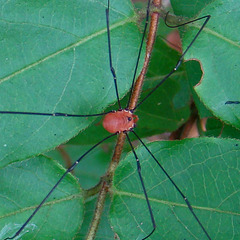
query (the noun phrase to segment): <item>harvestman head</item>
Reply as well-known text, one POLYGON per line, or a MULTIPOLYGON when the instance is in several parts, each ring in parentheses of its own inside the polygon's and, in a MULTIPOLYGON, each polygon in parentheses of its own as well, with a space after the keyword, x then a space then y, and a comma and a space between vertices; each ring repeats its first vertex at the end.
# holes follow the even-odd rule
MULTIPOLYGON (((136 137, 145 148, 167 177, 174 186, 185 202, 188 208, 205 235, 206 239, 211 239, 207 231, 195 213, 190 203, 187 198, 158 161, 145 144, 135 132, 134 128, 139 118, 133 112, 150 97, 180 66, 186 53, 195 41, 209 20, 211 15, 204 16, 177 26, 168 26, 173 28, 185 25, 199 20, 204 19, 204 23, 203 24, 189 45, 183 53, 175 66, 172 70, 157 86, 152 89, 153 90, 133 108, 129 109, 130 97, 128 103, 125 109, 122 109, 118 92, 117 81, 117 77, 112 63, 110 30, 109 25, 109 0, 107 9, 106 7, 107 30, 109 54, 110 69, 114 80, 117 99, 120 110, 88 115, 78 115, 63 113, 48 113, 26 112, 21 112, 1 111, 0 114, 9 114, 32 115, 44 116, 63 117, 87 117, 105 115, 103 122, 103 127, 112 134, 96 144, 86 152, 70 167, 66 171, 34 211, 32 214, 20 228, 14 236, 5 239, 13 239, 19 235, 31 220, 35 216, 42 206, 68 173, 72 171, 83 158, 96 147, 104 141, 117 134, 123 132, 126 136, 136 160, 138 173, 142 188, 147 204, 148 209, 152 224, 152 230, 143 239, 149 238, 153 233, 156 228, 156 224, 151 206, 141 173, 141 165, 138 157, 133 147, 128 134, 129 132, 133 132, 136 137)), ((138 65, 142 49, 145 33, 146 33, 149 16, 149 12, 150 0, 148 2, 145 27, 139 50, 139 53, 132 83, 132 87, 130 91, 132 93, 138 68, 138 65)), ((167 15, 165 21, 167 25, 167 15)))

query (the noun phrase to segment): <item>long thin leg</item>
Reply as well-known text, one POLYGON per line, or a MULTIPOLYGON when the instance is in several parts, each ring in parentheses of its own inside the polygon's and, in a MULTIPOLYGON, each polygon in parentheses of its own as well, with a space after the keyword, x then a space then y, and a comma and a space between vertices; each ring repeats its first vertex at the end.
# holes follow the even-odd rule
POLYGON ((178 68, 179 66, 182 62, 185 55, 193 44, 198 37, 201 32, 204 28, 208 21, 209 21, 211 17, 212 16, 208 15, 189 21, 179 25, 173 26, 167 24, 167 17, 169 13, 170 12, 168 12, 165 18, 165 24, 170 28, 175 28, 183 26, 200 20, 202 19, 206 19, 205 20, 203 24, 191 42, 183 53, 178 62, 178 63, 175 68, 178 68))
POLYGON ((194 212, 192 207, 186 196, 183 193, 176 184, 163 167, 151 152, 138 135, 133 131, 132 131, 141 143, 152 157, 164 173, 171 182, 176 189, 182 197, 185 202, 187 205, 190 211, 194 217, 205 234, 208 239, 211 240, 210 236, 209 235, 204 227, 197 216, 194 212))
POLYGON ((183 53, 175 66, 170 73, 165 76, 161 82, 154 87, 152 91, 148 92, 150 93, 140 101, 133 110, 133 111, 135 110, 153 94, 175 71, 177 71, 182 62, 185 55, 196 40, 206 25, 209 20, 211 16, 209 15, 205 15, 207 16, 201 17, 199 18, 185 23, 177 26, 171 26, 167 25, 166 20, 167 16, 166 15, 165 22, 168 27, 174 28, 188 24, 194 22, 198 21, 202 19, 206 19, 205 20, 203 24, 191 42, 188 46, 187 48, 183 53))
POLYGON ((118 103, 119 107, 119 109, 122 109, 121 106, 118 90, 117 81, 116 72, 115 74, 115 69, 113 68, 112 61, 111 44, 110 32, 109 21, 109 12, 110 6, 109 1, 111 0, 108 0, 108 7, 106 9, 106 16, 107 30, 108 44, 108 48, 109 58, 110 68, 114 81, 115 89, 118 103))
POLYGON ((103 142, 108 139, 117 134, 118 133, 115 133, 108 136, 96 144, 92 147, 86 152, 76 161, 69 167, 58 181, 52 188, 50 191, 42 201, 37 207, 34 211, 26 221, 21 227, 15 234, 13 237, 8 237, 3 240, 6 240, 13 239, 18 236, 30 221, 36 214, 49 197, 52 193, 57 187, 69 172, 71 172, 86 155, 103 142))
POLYGON ((63 113, 55 112, 57 113, 47 113, 31 112, 27 112, 11 111, 0 111, 0 114, 11 114, 26 115, 30 115, 45 116, 62 117, 91 117, 105 115, 111 112, 114 112, 112 111, 111 111, 103 113, 95 114, 83 115, 79 115, 63 113))
POLYGON ((149 19, 150 6, 151 0, 148 0, 147 10, 145 24, 140 45, 137 59, 136 63, 133 77, 132 82, 132 83, 130 91, 130 96, 128 100, 128 103, 126 108, 130 107, 129 106, 132 93, 134 85, 137 72, 139 63, 142 50, 144 40, 146 33, 147 28, 149 19))
POLYGON ((139 176, 141 184, 145 197, 150 215, 153 227, 153 229, 147 236, 142 239, 142 240, 146 239, 152 235, 156 228, 156 225, 154 217, 152 210, 147 193, 142 176, 141 171, 141 167, 140 162, 134 149, 130 139, 126 131, 125 133, 126 135, 129 143, 131 147, 133 153, 135 157, 137 165, 137 169, 139 176))
POLYGON ((240 101, 228 101, 226 102, 224 103, 226 104, 240 104, 240 101))

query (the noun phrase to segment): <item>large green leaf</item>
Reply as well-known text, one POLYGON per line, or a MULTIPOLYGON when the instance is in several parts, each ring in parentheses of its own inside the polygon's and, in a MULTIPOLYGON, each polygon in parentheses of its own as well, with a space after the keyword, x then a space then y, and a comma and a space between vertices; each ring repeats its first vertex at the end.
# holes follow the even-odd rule
MULTIPOLYGON (((196 43, 189 51, 186 57, 187 59, 195 58, 200 60, 204 73, 204 77, 200 83, 194 88, 202 101, 213 114, 222 120, 240 129, 240 116, 239 105, 225 105, 225 102, 232 100, 240 100, 239 68, 238 66, 240 50, 238 31, 240 31, 239 13, 240 5, 240 1, 225 1, 217 0, 212 2, 212 4, 206 5, 200 13, 193 17, 204 16, 210 14, 211 18, 209 22, 198 39, 196 43)), ((187 30, 183 43, 185 47, 189 44, 189 40, 192 39, 201 25, 201 23, 191 25, 192 31, 187 30)), ((178 10, 178 6, 177 4, 173 6, 178 10)))
MULTIPOLYGON (((101 112, 116 101, 112 77, 109 70, 107 44, 105 11, 106 1, 95 0, 59 1, 2 1, 0 14, 1 50, 0 111, 6 110, 48 112, 63 112, 83 114, 101 112)), ((8 206, 12 202, 20 203, 18 209, 31 207, 31 211, 22 218, 18 212, 14 211, 7 213, 1 212, 1 238, 11 235, 19 229, 19 224, 23 223, 40 201, 33 201, 38 192, 28 191, 33 188, 46 189, 41 193, 43 197, 48 190, 58 179, 51 171, 51 164, 41 165, 41 156, 39 165, 25 166, 26 158, 39 154, 67 141, 89 125, 93 119, 67 119, 17 115, 1 116, 0 153, 2 176, 7 176, 8 182, 0 187, 9 187, 0 198, 1 205, 8 206), (34 172, 41 168, 50 168, 43 181, 35 182, 23 173, 34 172), (6 200, 5 196, 11 195, 10 187, 19 182, 23 183, 20 187, 16 184, 16 195, 6 200), (13 169, 18 163, 21 167, 18 175, 13 169), (48 189, 43 188, 49 182, 48 189)), ((52 202, 54 194, 50 200, 53 210, 49 216, 54 219, 49 225, 44 225, 49 213, 44 214, 47 205, 40 211, 23 232, 22 238, 26 239, 28 229, 35 237, 29 235, 31 239, 73 239, 77 228, 81 229, 79 238, 84 238, 90 219, 90 214, 93 210, 93 204, 86 204, 86 213, 82 218, 82 193, 70 176, 59 188, 60 193, 69 193, 69 199, 65 198, 68 209, 52 202), (77 206, 73 206, 71 197, 76 196, 73 187, 79 196, 77 206), (66 222, 76 221, 71 228, 66 222), (58 231, 62 233, 63 228, 65 233, 59 236, 58 231), (80 228, 83 220, 84 227, 80 228)), ((187 76, 184 65, 173 77, 163 85, 152 99, 155 104, 151 105, 151 98, 139 108, 139 113, 145 116, 139 119, 140 134, 147 136, 151 131, 155 134, 158 130, 162 131, 175 129, 186 120, 189 113, 189 92, 184 80, 187 76), (165 122, 159 114, 165 113, 165 122), (162 123, 156 124, 160 118, 162 123), (159 100, 157 95, 161 95, 159 100)), ((135 64, 140 35, 137 26, 132 22, 136 20, 132 5, 126 0, 118 1, 110 0, 111 12, 110 17, 113 63, 117 73, 121 98, 126 93, 130 85, 133 69, 135 64)), ((157 51, 152 60, 147 85, 144 89, 147 93, 156 83, 154 79, 158 81, 173 68, 178 56, 157 41, 157 51), (158 51, 163 51, 157 56, 158 51)), ((107 225, 107 217, 102 220, 97 239, 112 239, 114 235, 109 233, 110 229, 117 232, 114 236, 120 236, 130 216, 119 212, 111 215, 111 226, 107 225), (119 225, 122 214, 125 220, 119 225)), ((211 49, 216 45, 213 39, 209 48, 197 48, 209 45, 208 37, 210 28, 206 28, 191 49, 191 57, 197 57, 200 50, 202 55, 201 62, 207 61, 211 49)), ((87 138, 75 139, 73 143, 94 144, 108 133, 100 130, 102 123, 98 120, 92 126, 91 131, 83 131, 87 138)), ((198 0, 193 0, 189 6, 189 1, 181 1, 181 8, 175 13, 185 16, 197 17, 198 12, 202 17, 201 11, 209 1, 202 3, 198 0)), ((222 13, 225 19, 221 24, 215 22, 211 25, 218 24, 224 29, 228 29, 226 17, 231 19, 231 15, 220 11, 229 1, 224 2, 222 6, 211 1, 206 12, 212 15, 211 20, 222 13)), ((218 236, 226 232, 231 239, 234 233, 239 234, 237 228, 232 230, 233 222, 229 222, 230 214, 223 217, 221 223, 216 223, 218 236), (227 227, 231 231, 225 231, 227 227)), ((186 207, 178 205, 167 212, 176 224, 186 223, 192 219, 192 215, 186 215, 190 220, 176 219, 178 211, 188 212, 186 207)), ((136 214, 130 226, 135 229, 134 221, 143 221, 149 217, 142 194, 142 200, 139 206, 144 212, 136 214)), ((193 225, 181 227, 181 239, 197 239, 185 232, 187 227, 195 234, 202 234, 197 224, 193 225)), ((203 153, 200 149, 205 149, 206 153, 215 151, 214 144, 207 144, 207 150, 202 145, 199 149, 195 143, 196 158, 200 161, 203 153)), ((195 23, 193 27, 184 29, 183 35, 190 32, 191 36, 186 38, 184 48, 188 45, 200 23, 195 23)), ((90 182, 92 177, 85 174, 93 168, 95 172, 103 166, 89 166, 84 175, 84 186, 90 182)), ((180 186, 185 192, 194 206, 198 204, 184 186, 186 182, 179 181, 180 186)), ((164 237, 161 226, 158 222, 158 229, 153 238, 158 239, 164 237)), ((239 187, 238 178, 223 177, 226 181, 230 179, 232 185, 239 187)), ((237 88, 228 91, 230 100, 238 100, 235 95, 237 88)), ((104 154, 99 152, 88 157, 101 161, 104 154)), ((225 58, 221 68, 228 72, 229 58, 225 58)), ((156 210, 154 202, 154 214, 157 220, 162 213, 162 207, 156 210)), ((214 196, 207 190, 209 199, 216 198, 212 203, 219 200, 219 195, 214 196)), ((135 234, 122 239, 138 239, 139 231, 135 234)), ((185 150, 188 146, 188 141, 178 142, 185 150)), ((217 87, 219 79, 211 75, 215 84, 213 88, 217 87)), ((188 161, 190 155, 185 151, 182 159, 188 161)), ((235 148, 235 162, 239 157, 239 149, 235 148)), ((140 191, 139 179, 135 178, 134 183, 140 191)), ((209 221, 203 223, 213 233, 209 221)), ((169 152, 169 158, 174 155, 174 147, 169 152)), ((85 158, 86 166, 94 163, 85 158)), ((112 209, 119 207, 117 202, 113 202, 112 209)), ((234 221, 238 215, 234 212, 231 216, 234 221)), ((80 171, 74 170, 77 175, 83 170, 79 163, 80 171)), ((136 201, 130 195, 126 201, 136 201)), ((232 11, 237 6, 232 0, 232 11)), ((206 180, 206 189, 212 189, 206 180)), ((222 140, 228 147, 231 142, 222 140)), ((229 182, 225 182, 224 188, 230 186, 229 182)), ((191 182, 197 189, 198 182, 191 182)), ((226 174, 223 169, 218 176, 226 174)), ((202 217, 202 212, 196 209, 197 213, 202 217)), ((207 169, 201 176, 208 175, 207 169)), ((165 225, 167 230, 173 225, 165 225)), ((237 164, 229 170, 234 171, 237 164)), ((190 179, 196 179, 193 173, 190 179)), ((212 142, 221 141, 213 138, 212 142)), ((237 109, 238 105, 229 107, 237 109)), ((207 97, 215 95, 207 93, 207 97)), ((147 181, 147 189, 151 191, 147 181)), ((218 57, 217 51, 213 57, 218 57)), ((74 159, 80 157, 74 154, 74 159)), ((172 202, 170 197, 166 202, 172 202)), ((233 128, 230 136, 239 136, 232 134, 233 128)), ((218 142, 218 146, 225 147, 218 142)), ((217 211, 212 217, 219 214, 217 211)), ((147 226, 152 228, 148 221, 147 226)), ((229 78, 229 82, 235 81, 229 78)), ((29 164, 35 160, 29 160, 29 164)), ((162 184, 161 179, 158 184, 162 184)))
MULTIPOLYGON (((0 187, 1 197, 0 220, 0 239, 13 236, 21 226, 33 212, 37 206, 51 189, 54 184, 59 180, 65 169, 48 158, 40 156, 40 157, 11 164, 5 167, 0 169, 0 187)), ((22 239, 72 239, 76 234, 82 223, 84 213, 82 192, 77 181, 70 173, 63 181, 33 219, 25 228, 20 235, 22 239)))
MULTIPOLYGON (((81 114, 100 113, 108 105, 116 100, 116 96, 112 77, 109 67, 106 27, 106 19, 105 15, 106 1, 82 1, 61 1, 60 5, 53 1, 39 1, 35 3, 23 1, 1 1, 2 6, 0 27, 2 42, 1 49, 0 111, 59 112, 81 114)), ((93 118, 61 118, 15 115, 1 115, 1 133, 0 146, 4 146, 1 150, 1 165, 28 157, 53 148, 71 138, 90 124, 93 118)), ((112 30, 111 35, 113 62, 118 78, 120 97, 124 94, 130 86, 136 59, 132 57, 137 55, 140 36, 136 25, 132 23, 134 15, 132 7, 127 0, 120 3, 115 1, 111 3, 111 12, 110 17, 112 30)))
MULTIPOLYGON (((192 139, 180 141, 166 141, 147 144, 152 152, 189 200, 195 212, 212 239, 239 239, 240 233, 238 226, 240 219, 239 202, 240 204, 240 194, 239 190, 240 184, 239 176, 240 146, 240 141, 232 140, 226 140, 211 138, 203 139, 192 139)), ((143 178, 147 189, 157 226, 156 230, 150 239, 207 239, 200 227, 188 209, 183 199, 143 146, 137 148, 137 154, 140 160, 143 178)), ((141 239, 151 232, 152 226, 149 213, 137 172, 136 161, 131 152, 120 164, 114 179, 113 200, 111 210, 111 224, 121 239, 141 239)))

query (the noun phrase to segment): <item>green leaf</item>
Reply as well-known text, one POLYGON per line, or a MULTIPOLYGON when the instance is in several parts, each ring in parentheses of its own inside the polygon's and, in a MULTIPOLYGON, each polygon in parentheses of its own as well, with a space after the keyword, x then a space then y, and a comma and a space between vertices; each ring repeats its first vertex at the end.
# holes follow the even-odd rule
MULTIPOLYGON (((212 239, 239 239, 240 233, 238 226, 240 219, 239 205, 240 197, 239 189, 240 185, 239 177, 240 141, 223 139, 207 138, 201 139, 191 139, 180 141, 167 141, 151 143, 147 145, 151 151, 191 203, 194 211, 197 215, 212 239)), ((141 164, 142 174, 157 226, 156 230, 150 239, 158 239, 162 238, 166 239, 207 239, 200 227, 188 209, 183 199, 143 146, 137 147, 137 154, 141 164)), ((114 181, 113 198, 110 215, 111 223, 114 229, 121 239, 141 239, 151 232, 152 228, 152 224, 146 202, 139 179, 134 156, 131 152, 120 164, 117 170, 114 181)))
POLYGON ((214 0, 210 0, 192 1, 190 2, 186 0, 171 0, 171 3, 173 8, 176 15, 180 15, 185 16, 190 18, 190 17, 194 18, 199 12, 209 4, 212 2, 216 1, 214 0))
MULTIPOLYGON (((112 77, 109 67, 109 59, 107 42, 105 10, 107 1, 81 1, 70 2, 62 0, 60 5, 53 2, 40 1, 36 4, 24 1, 7 1, 1 13, 1 19, 0 23, 2 48, 0 57, 2 65, 0 75, 0 111, 53 112, 60 112, 74 114, 81 114, 100 113, 111 103, 117 101, 112 77)), ((90 124, 95 118, 71 118, 13 115, 1 115, 1 133, 0 146, 4 146, 1 152, 0 161, 2 165, 29 157, 51 149, 68 140, 90 124)), ((111 25, 111 38, 113 62, 118 79, 120 97, 126 92, 130 85, 136 61, 132 56, 136 56, 139 48, 140 36, 137 26, 133 23, 135 19, 132 5, 127 0, 120 3, 116 2, 111 3, 111 11, 110 15, 111 25)))
MULTIPOLYGON (((32 159, 14 163, 0 169, 0 186, 1 198, 0 221, 0 233, 1 239, 13 236, 20 228, 51 189, 59 179, 59 178, 65 171, 65 169, 52 160, 42 156, 32 159)), ((82 192, 76 178, 69 174, 61 183, 54 193, 41 208, 37 214, 20 234, 23 239, 71 239, 74 237, 82 223, 84 213, 82 192)))
MULTIPOLYGON (((232 100, 239 100, 240 96, 239 71, 239 66, 238 68, 240 50, 238 33, 240 30, 240 22, 238 21, 240 8, 240 1, 225 1, 217 0, 203 8, 199 15, 195 15, 194 18, 211 14, 211 18, 207 25, 201 33, 193 47, 189 51, 186 56, 187 59, 195 58, 200 60, 203 69, 204 77, 195 88, 195 89, 201 100, 214 115, 227 123, 232 125, 237 128, 240 128, 240 113, 238 105, 225 105, 225 102, 232 100)), ((185 35, 183 45, 186 47, 199 29, 202 23, 187 26, 187 34, 185 35), (188 30, 192 27, 192 31, 188 30)))
POLYGON ((240 131, 229 125, 223 123, 217 119, 212 118, 208 118, 206 124, 206 132, 202 133, 206 136, 210 136, 226 138, 233 138, 240 139, 240 131))
MULTIPOLYGON (((0 110, 48 112, 63 112, 80 114, 97 113, 102 112, 110 105, 115 103, 116 99, 112 76, 109 70, 105 11, 106 0, 89 1, 85 0, 55 2, 51 1, 1 1, 0 25, 1 58, 0 80, 0 110)), ((1 188, 8 188, 0 198, 1 206, 7 206, 17 202, 16 206, 21 208, 25 202, 31 204, 31 210, 22 218, 10 211, 7 217, 0 209, 0 238, 14 234, 41 200, 34 202, 35 196, 44 196, 59 178, 55 174, 64 170, 50 172, 52 167, 43 161, 25 168, 26 159, 49 150, 67 141, 91 124, 93 128, 84 132, 86 139, 80 135, 71 142, 80 145, 95 144, 109 133, 101 128, 101 123, 98 119, 94 123, 94 118, 78 119, 12 115, 0 115, 0 148, 1 176, 7 176, 7 181, 1 188), (50 168, 42 181, 33 181, 24 173, 33 174, 43 168, 50 168), (11 200, 4 198, 14 192, 9 187, 15 187, 16 194, 11 200), (11 167, 21 164, 21 170, 18 174, 11 167), (54 178, 46 190, 45 187, 50 178, 54 178), (44 188, 44 193, 38 190, 44 188), (22 185, 18 186, 19 181, 22 185)), ((73 205, 71 199, 66 200, 67 208, 54 203, 48 220, 48 204, 33 219, 22 233, 26 239, 28 230, 30 239, 73 239, 77 237, 76 228, 80 231, 80 237, 84 238, 90 221, 90 214, 93 210, 93 203, 85 205, 86 213, 82 215, 82 194, 72 177, 68 177, 50 200, 67 192, 70 199, 77 192, 77 204, 73 205)), ((130 86, 140 40, 139 27, 135 24, 136 18, 130 0, 112 1, 110 13, 111 37, 113 62, 117 75, 121 98, 125 95, 130 86)), ((185 79, 190 78, 185 71, 185 65, 157 91, 163 96, 160 114, 164 114, 166 120, 157 125, 157 116, 161 118, 158 112, 158 96, 154 95, 139 110, 147 118, 141 116, 138 126, 143 136, 161 131, 176 129, 181 123, 181 116, 184 118, 182 122, 186 121, 188 114, 189 91, 185 79), (155 116, 149 120, 150 113, 155 116), (172 119, 176 120, 174 125, 172 119)), ((221 8, 228 5, 230 1, 225 1, 223 5, 215 4, 219 1, 204 2, 192 0, 190 6, 189 1, 181 1, 181 8, 177 13, 186 17, 190 12, 196 17, 198 12, 201 16, 205 12, 212 15, 211 25, 203 31, 202 36, 191 48, 191 57, 198 58, 199 50, 202 55, 201 62, 206 62, 212 56, 219 58, 217 51, 210 55, 212 49, 228 51, 229 45, 222 47, 217 38, 209 40, 207 36, 212 34, 214 27, 233 30, 238 21, 234 21, 231 27, 227 26, 231 20, 231 14, 239 10, 234 0, 227 12, 221 12, 221 8), (214 16, 224 15, 224 21, 214 16), (207 2, 208 10, 203 10, 207 2)), ((164 226, 165 219, 158 225, 158 229, 152 239, 164 238, 161 225, 166 229, 182 227, 179 235, 187 239, 194 239, 194 234, 202 234, 197 224, 188 226, 189 221, 194 224, 184 204, 169 208, 156 208, 154 203, 154 214, 157 220, 164 210, 176 224, 164 226), (184 218, 186 212, 186 219, 175 219, 179 214, 184 218), (184 214, 179 213, 183 208, 184 214)), ((143 91, 146 92, 156 84, 155 79, 159 80, 175 66, 178 55, 157 41, 157 53, 153 55, 147 84, 143 91)), ((204 216, 204 226, 212 232, 213 227, 219 228, 213 232, 216 240, 226 235, 225 239, 239 238, 238 228, 232 229, 233 224, 239 213, 232 212, 225 214, 220 223, 215 221, 212 226, 210 221, 220 214, 214 212, 209 220, 204 216)), ((123 212, 118 212, 111 215, 111 227, 115 237, 125 233, 126 239, 138 239, 140 231, 133 235, 128 234, 123 229, 131 218, 123 212)), ((92 162, 103 160, 104 152, 99 151, 95 154, 84 159, 86 169, 85 174, 94 172, 94 181, 97 182, 96 173, 102 174, 102 165, 96 165, 92 162)), ((226 170, 221 168, 221 172, 214 172, 219 178, 223 176, 223 180, 232 180, 220 186, 221 190, 231 191, 230 186, 236 186, 235 194, 225 199, 228 201, 238 195, 239 181, 236 175, 226 177, 226 170)), ((144 226, 151 228, 150 222, 145 222, 149 214, 146 208, 146 202, 142 196, 139 208, 140 212, 131 223, 131 230, 135 231, 135 221, 144 222, 144 226)), ((229 75, 229 80, 220 90, 226 90, 232 100, 238 100, 236 78, 229 75), (230 84, 235 84, 236 88, 227 90, 230 84)), ((184 48, 188 45, 201 23, 199 22, 190 27, 183 28, 184 48)), ((97 232, 97 239, 112 239, 113 235, 107 224, 108 215, 97 232)), ((197 143, 194 148, 196 159, 200 161, 205 154, 217 150, 211 143, 203 154, 197 143)), ((220 79, 211 74, 213 85, 208 86, 212 93, 206 92, 206 99, 213 98, 220 79)), ((212 203, 222 200, 219 195, 211 196, 212 183, 206 181, 205 188, 208 194, 202 200, 215 198, 212 203)), ((198 186, 198 182, 192 182, 188 189, 180 178, 179 184, 186 192, 194 206, 198 206, 195 198, 188 194, 192 186, 198 186)), ((222 58, 221 71, 229 72, 229 58, 222 58)), ((221 158, 223 165, 234 153, 233 151, 227 155, 216 155, 216 159, 221 158)), ((205 64, 203 70, 207 78, 205 68, 213 67, 210 71, 215 72, 216 61, 211 61, 209 67, 205 64)), ((188 149, 189 141, 179 142, 183 149, 188 149)), ((189 162, 189 152, 185 151, 182 159, 189 162)), ((227 148, 232 140, 215 140, 211 141, 223 141, 227 148)), ((239 149, 231 160, 239 161, 239 149)), ((173 148, 168 150, 170 160, 175 153, 173 148)), ((90 186, 84 175, 84 180, 80 179, 84 186, 90 186)), ((134 184, 140 191, 139 179, 135 178, 134 184)), ((239 165, 235 164, 228 172, 234 172, 239 165)), ((112 205, 112 209, 127 206, 121 203, 122 206, 112 205)), ((203 103, 217 116, 209 106, 208 100, 203 103)), ((201 176, 208 175, 209 169, 205 169, 201 176)), ((219 151, 226 148, 218 142, 219 151)), ((232 127, 231 137, 237 137, 232 127)), ((82 176, 83 167, 79 164, 79 171, 82 176)), ((145 174, 149 175, 150 170, 144 168, 145 174)), ((236 105, 225 108, 238 109, 236 105)), ((202 219, 201 208, 197 211, 202 219)), ((200 174, 194 172, 192 179, 200 174)), ((236 200, 233 205, 239 206, 236 200)), ((215 101, 217 107, 221 103, 215 101)), ((176 164, 170 172, 177 168, 176 164)), ((170 197, 166 202, 172 202, 170 197)), ((110 146, 115 142, 114 137, 110 146)), ((187 164, 186 169, 192 166, 187 164)), ((158 184, 163 184, 161 179, 158 184)), ((79 157, 77 153, 74 159, 79 157)))
MULTIPOLYGON (((142 137, 151 136, 149 133, 153 134, 157 134, 168 131, 173 131, 179 128, 189 118, 190 112, 190 93, 185 69, 183 65, 176 74, 172 76, 157 90, 155 94, 150 97, 151 104, 143 103, 139 108, 137 112, 140 120, 138 123, 138 131, 142 137)), ((170 48, 158 37, 156 40, 148 72, 143 89, 141 97, 142 99, 170 72, 180 57, 176 51, 170 48), (167 61, 162 61, 164 59, 167 61)))

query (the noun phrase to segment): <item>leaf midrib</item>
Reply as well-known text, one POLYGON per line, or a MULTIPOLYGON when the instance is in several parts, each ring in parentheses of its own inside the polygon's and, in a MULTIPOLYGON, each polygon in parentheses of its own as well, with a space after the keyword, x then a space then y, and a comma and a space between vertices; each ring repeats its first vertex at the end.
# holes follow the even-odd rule
MULTIPOLYGON (((0 79, 0 84, 28 70, 50 59, 55 57, 60 54, 74 48, 78 47, 78 46, 83 44, 106 33, 107 32, 107 28, 105 26, 105 28, 98 31, 86 37, 85 37, 78 41, 69 45, 68 46, 57 51, 43 58, 20 69, 9 75, 4 77, 5 78, 0 79)), ((135 16, 131 16, 131 17, 113 24, 110 26, 110 30, 116 29, 130 22, 134 22, 133 21, 135 18, 135 16)))
MULTIPOLYGON (((193 209, 195 209, 207 211, 220 213, 232 215, 236 216, 240 216, 240 213, 234 212, 226 211, 219 209, 207 207, 203 207, 194 205, 191 205, 193 209)), ((112 194, 122 196, 126 196, 139 199, 146 200, 144 196, 140 194, 133 193, 124 191, 120 191, 115 189, 113 191, 112 189, 112 194)), ((166 205, 176 206, 181 207, 187 208, 189 207, 185 204, 177 203, 178 202, 160 200, 155 198, 149 197, 148 198, 150 202, 153 202, 158 203, 166 205)))
MULTIPOLYGON (((56 204, 58 204, 62 202, 69 201, 76 199, 82 199, 83 195, 81 194, 72 194, 72 195, 59 199, 50 201, 45 203, 45 204, 42 205, 42 208, 46 206, 50 206, 56 204)), ((22 213, 27 211, 36 209, 39 206, 37 205, 33 205, 35 206, 24 207, 20 209, 4 215, 0 216, 0 219, 3 219, 7 217, 14 216, 14 215, 22 213)))
MULTIPOLYGON (((228 38, 223 36, 222 34, 218 33, 215 31, 214 31, 207 27, 206 26, 203 30, 205 33, 210 34, 213 36, 214 36, 234 46, 238 48, 240 48, 240 47, 239 43, 228 38)), ((200 29, 200 27, 196 25, 192 26, 197 29, 200 29)))

